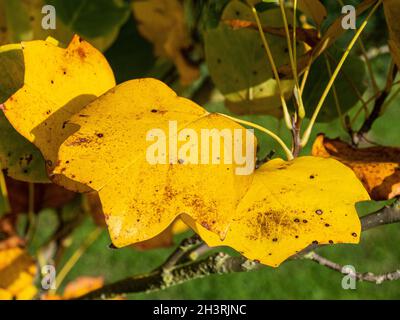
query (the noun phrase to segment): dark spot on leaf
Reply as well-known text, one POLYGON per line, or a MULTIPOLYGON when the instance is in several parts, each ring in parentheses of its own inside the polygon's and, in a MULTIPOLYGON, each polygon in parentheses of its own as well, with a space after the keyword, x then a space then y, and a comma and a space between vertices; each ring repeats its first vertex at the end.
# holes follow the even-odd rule
POLYGON ((318 215, 322 215, 323 214, 323 210, 319 209, 314 212, 318 215))
POLYGON ((304 218, 303 223, 307 223, 309 222, 305 219, 304 218))
POLYGON ((310 179, 314 179, 316 177, 314 175, 310 175, 310 179))
POLYGON ((101 133, 100 133, 96 135, 98 136, 96 137, 102 138, 105 136, 101 133))
POLYGON ((82 49, 84 48, 78 48, 77 51, 78 54, 81 59, 85 59, 86 57, 86 52, 82 49))
POLYGON ((326 223, 325 226, 326 227, 330 227, 330 224, 326 223))
POLYGON ((329 244, 333 244, 335 242, 333 240, 329 240, 329 244))
POLYGON ((64 121, 62 127, 62 129, 66 129, 65 128, 69 121, 67 120, 68 121, 64 121))
POLYGON ((273 238, 272 240, 273 242, 277 242, 279 240, 277 238, 273 238))
POLYGON ((357 237, 357 233, 353 232, 352 235, 353 237, 357 237))
POLYGON ((152 109, 151 112, 153 113, 157 113, 159 111, 156 109, 152 109))
POLYGON ((295 223, 299 223, 301 221, 297 218, 295 219, 294 220, 295 223))
POLYGON ((312 243, 312 244, 317 245, 318 243, 317 239, 316 241, 315 239, 312 243))

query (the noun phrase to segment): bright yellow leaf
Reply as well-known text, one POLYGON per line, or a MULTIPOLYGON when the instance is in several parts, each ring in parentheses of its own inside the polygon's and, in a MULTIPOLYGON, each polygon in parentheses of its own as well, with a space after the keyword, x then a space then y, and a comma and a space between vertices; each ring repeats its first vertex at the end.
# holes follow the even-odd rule
POLYGON ((4 105, 4 114, 16 130, 40 149, 50 168, 54 165, 57 159, 58 146, 71 134, 76 131, 76 127, 68 125, 68 119, 74 114, 78 112, 86 105, 111 88, 115 86, 115 81, 113 73, 107 61, 103 55, 88 43, 76 35, 66 49, 58 47, 53 40, 24 42, 16 46, 21 48, 23 52, 25 67, 24 85, 4 105))
POLYGON ((323 244, 344 243, 359 243, 361 227, 354 203, 370 199, 368 194, 353 172, 347 167, 336 160, 313 157, 302 157, 288 163, 278 158, 269 162, 256 171, 252 185, 240 203, 232 217, 233 221, 224 241, 220 241, 216 236, 198 225, 194 225, 190 218, 185 217, 185 221, 190 224, 209 246, 230 246, 250 259, 257 260, 266 265, 276 267, 290 257, 313 243, 323 244))
POLYGON ((181 153, 185 146, 196 146, 195 137, 201 137, 201 129, 206 128, 219 130, 227 129, 231 132, 238 130, 243 143, 241 151, 243 155, 248 144, 255 153, 255 137, 251 134, 249 138, 244 137, 247 133, 243 127, 220 115, 207 113, 204 109, 189 100, 179 97, 167 86, 158 80, 150 79, 139 79, 121 84, 96 100, 70 119, 69 126, 80 128, 61 145, 58 156, 59 160, 52 177, 55 182, 73 190, 75 186, 74 181, 98 191, 113 243, 117 248, 150 239, 162 232, 182 213, 186 213, 206 228, 218 234, 223 238, 229 225, 231 213, 251 183, 254 166, 250 161, 250 175, 238 175, 239 164, 225 164, 225 149, 233 148, 233 142, 219 136, 214 141, 220 143, 220 155, 216 154, 210 149, 206 164, 199 164, 200 150, 181 153), (161 156, 165 154, 166 164, 150 164, 148 157, 149 148, 156 143, 163 145, 161 136, 154 141, 145 141, 156 137, 153 128, 162 133, 169 148, 175 144, 176 138, 180 136, 176 151, 162 150, 157 153, 161 156), (210 164, 212 160, 216 160, 217 164, 210 164), (174 122, 177 130, 174 134, 174 122))
POLYGON ((36 295, 37 291, 34 285, 34 280, 37 269, 35 263, 28 253, 22 249, 18 248, 13 248, 0 251, 0 299, 10 299, 27 300, 31 299, 36 295))

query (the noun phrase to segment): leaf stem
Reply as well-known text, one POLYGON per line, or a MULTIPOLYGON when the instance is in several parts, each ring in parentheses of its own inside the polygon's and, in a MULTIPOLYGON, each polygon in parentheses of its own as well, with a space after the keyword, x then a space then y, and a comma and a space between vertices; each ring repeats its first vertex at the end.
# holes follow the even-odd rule
POLYGON ((61 270, 57 275, 56 279, 57 289, 53 291, 50 291, 50 295, 54 295, 56 292, 56 290, 58 290, 68 274, 76 264, 89 247, 95 242, 102 231, 102 229, 97 227, 96 229, 91 232, 81 245, 73 254, 69 259, 64 265, 61 270))
POLYGON ((263 30, 260 19, 257 12, 256 8, 248 1, 248 5, 250 6, 254 16, 262 41, 264 47, 268 57, 279 91, 284 115, 285 123, 288 129, 291 130, 292 128, 291 118, 288 109, 284 95, 278 71, 269 45, 263 30))
POLYGON ((333 74, 312 116, 309 124, 306 130, 303 135, 302 140, 302 147, 306 146, 310 138, 312 130, 321 109, 335 81, 350 52, 359 37, 364 30, 370 19, 375 12, 382 3, 382 0, 379 0, 372 9, 362 24, 353 37, 348 46, 342 57, 333 74))
POLYGON ((290 161, 294 159, 293 153, 290 150, 280 137, 279 138, 276 134, 269 130, 261 126, 251 122, 226 115, 226 114, 219 113, 220 115, 238 123, 257 129, 265 133, 275 140, 283 149, 286 155, 288 161, 290 161))
POLYGON ((11 208, 9 198, 8 191, 3 170, 0 167, 0 184, 1 194, 3 198, 5 209, 5 213, 9 213, 11 210, 11 208))
MULTIPOLYGON (((332 89, 333 94, 336 108, 337 108, 338 115, 340 119, 340 121, 344 129, 347 130, 341 107, 336 88, 335 84, 333 84, 332 89)), ((326 64, 329 76, 332 77, 332 70, 330 62, 326 54, 327 53, 324 53, 324 57, 326 64)))
POLYGON ((33 239, 36 228, 35 204, 35 187, 34 183, 28 183, 28 217, 29 225, 26 236, 27 242, 31 241, 33 239))
MULTIPOLYGON (((305 111, 302 99, 302 95, 300 93, 298 77, 297 70, 297 65, 295 60, 294 51, 296 47, 296 27, 293 28, 293 35, 294 33, 293 40, 294 42, 292 47, 291 40, 288 23, 284 4, 285 6, 284 0, 279 0, 280 7, 286 35, 289 57, 295 83, 294 93, 296 102, 296 108, 297 116, 302 120, 305 116, 305 111)), ((296 16, 294 11, 294 20, 296 20, 296 16)), ((297 7, 297 0, 296 5, 297 7)))

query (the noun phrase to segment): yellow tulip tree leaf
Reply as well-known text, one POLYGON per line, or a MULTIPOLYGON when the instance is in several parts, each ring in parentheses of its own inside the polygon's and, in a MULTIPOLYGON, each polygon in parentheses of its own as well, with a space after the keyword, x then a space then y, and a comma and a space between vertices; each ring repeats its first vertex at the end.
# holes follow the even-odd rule
POLYGON ((34 260, 29 256, 27 252, 20 248, 12 248, 10 249, 0 250, 0 300, 10 299, 27 300, 31 299, 36 295, 37 291, 36 287, 34 285, 34 281, 37 270, 34 260))
POLYGON ((53 166, 57 160, 57 154, 58 146, 78 128, 67 125, 69 118, 106 91, 115 86, 115 81, 113 73, 107 61, 99 51, 76 35, 66 49, 58 47, 54 40, 23 42, 19 45, 14 45, 22 50, 25 64, 24 85, 4 103, 3 109, 6 117, 13 127, 24 137, 38 147, 44 157, 49 168, 53 166))
POLYGON ((61 145, 58 156, 59 160, 52 176, 53 181, 73 190, 75 186, 74 181, 98 191, 113 244, 120 247, 150 239, 161 233, 181 214, 186 213, 206 228, 218 234, 223 238, 229 225, 231 213, 251 183, 254 166, 251 162, 249 175, 237 175, 238 164, 226 164, 224 150, 233 147, 233 141, 229 142, 220 136, 215 141, 220 142, 220 155, 211 151, 203 163, 212 164, 199 164, 199 152, 185 150, 185 146, 196 146, 196 136, 200 137, 202 128, 238 130, 243 142, 241 151, 250 146, 255 153, 256 144, 254 135, 248 132, 244 128, 220 115, 207 113, 204 109, 189 100, 179 97, 166 85, 156 79, 141 79, 126 82, 112 89, 71 118, 66 128, 80 128, 61 145), (164 145, 163 141, 168 141, 168 150, 159 149, 158 153, 148 152, 155 144, 164 145), (147 154, 165 156, 166 162, 154 164, 147 154), (178 136, 177 149, 173 149, 178 136), (157 136, 154 130, 165 135, 157 136), (177 130, 171 129, 175 124, 177 130))
POLYGON ((180 75, 180 79, 183 85, 187 85, 191 83, 199 77, 199 68, 191 64, 187 61, 183 52, 191 46, 192 42, 189 30, 185 20, 184 9, 183 5, 177 0, 146 0, 132 2, 133 12, 138 23, 138 27, 141 34, 154 45, 154 49, 155 55, 167 58, 173 61, 177 68, 180 75))
POLYGON ((313 157, 302 157, 290 162, 286 162, 280 159, 273 160, 265 164, 255 172, 253 183, 248 191, 239 204, 232 218, 233 219, 224 241, 220 241, 214 234, 207 231, 199 225, 194 225, 190 218, 185 217, 185 221, 193 227, 207 244, 211 246, 230 246, 248 258, 259 261, 266 265, 277 267, 285 260, 312 244, 359 243, 361 227, 354 203, 370 199, 368 194, 353 172, 348 168, 336 160, 313 157))

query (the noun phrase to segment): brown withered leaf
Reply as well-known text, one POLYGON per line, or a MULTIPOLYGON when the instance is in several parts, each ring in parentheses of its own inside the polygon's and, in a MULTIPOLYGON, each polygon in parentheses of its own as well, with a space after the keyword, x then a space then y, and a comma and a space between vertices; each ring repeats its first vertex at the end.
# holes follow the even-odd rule
MULTIPOLYGON (((314 29, 305 29, 300 27, 296 29, 296 35, 298 40, 307 43, 310 47, 314 47, 319 41, 318 31, 314 29)), ((249 28, 251 29, 258 30, 258 27, 256 23, 251 21, 246 20, 234 19, 228 19, 223 21, 226 25, 230 26, 234 30, 245 28, 249 28)), ((268 26, 263 26, 263 31, 266 33, 284 38, 286 38, 286 33, 284 27, 280 28, 268 26)), ((290 28, 290 34, 293 34, 293 28, 290 28)))
POLYGON ((319 135, 314 143, 312 153, 313 155, 327 158, 331 157, 336 159, 351 168, 362 182, 373 200, 385 200, 394 198, 400 194, 400 148, 387 147, 381 146, 362 148, 355 148, 339 139, 331 139, 327 138, 323 135, 319 135))

